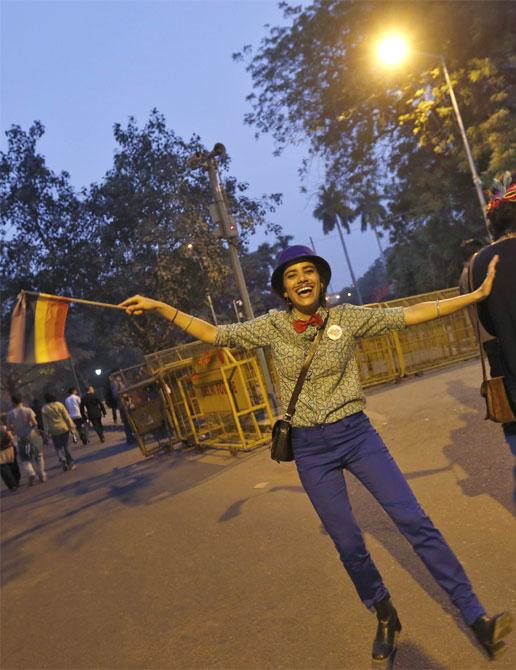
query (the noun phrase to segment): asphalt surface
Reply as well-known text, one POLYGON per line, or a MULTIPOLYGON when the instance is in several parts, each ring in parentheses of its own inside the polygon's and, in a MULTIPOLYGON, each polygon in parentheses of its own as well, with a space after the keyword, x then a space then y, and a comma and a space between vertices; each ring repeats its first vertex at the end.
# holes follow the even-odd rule
MULTIPOLYGON (((104 446, 95 437, 89 446, 73 448, 78 466, 74 472, 62 473, 50 448, 46 448, 49 480, 11 493, 2 489, 2 631, 1 669, 260 669, 368 669, 376 619, 359 601, 333 547, 300 486, 294 465, 272 463, 265 448, 235 457, 217 450, 200 454, 189 448, 144 459, 137 448, 124 446, 122 431, 110 426, 104 446)), ((498 426, 483 420, 479 363, 472 362, 368 391, 368 414, 388 445, 421 502, 458 555, 488 611, 516 610, 516 537, 512 496, 512 459, 498 426)), ((391 592, 403 625, 396 662, 396 669, 449 669, 516 668, 516 635, 510 635, 508 652, 494 663, 484 657, 444 594, 374 500, 352 477, 348 477, 350 496, 370 550, 391 592)))

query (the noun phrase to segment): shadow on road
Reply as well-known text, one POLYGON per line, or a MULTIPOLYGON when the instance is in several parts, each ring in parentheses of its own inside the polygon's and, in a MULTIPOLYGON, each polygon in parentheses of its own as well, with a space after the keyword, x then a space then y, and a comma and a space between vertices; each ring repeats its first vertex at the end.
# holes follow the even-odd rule
MULTIPOLYGON (((419 558, 388 516, 364 487, 346 472, 346 477, 350 491, 350 498, 355 516, 362 532, 371 535, 390 553, 392 557, 427 593, 447 613, 457 618, 456 610, 447 597, 434 581, 419 558)), ((301 486, 275 486, 256 495, 240 499, 231 504, 225 512, 218 519, 219 523, 228 522, 244 513, 244 505, 250 501, 259 501, 262 496, 277 493, 285 493, 306 494, 301 486)), ((321 534, 328 535, 321 523, 320 530, 321 534)))
POLYGON ((304 493, 304 489, 300 486, 275 486, 257 495, 251 496, 238 500, 231 504, 225 512, 219 517, 218 522, 221 523, 226 522, 237 517, 241 514, 245 503, 250 500, 256 500, 264 495, 268 495, 272 493, 283 492, 300 493, 304 493))
MULTIPOLYGON (((53 477, 44 485, 39 484, 26 492, 20 491, 16 498, 10 497, 4 507, 4 513, 19 511, 26 515, 28 526, 12 536, 4 525, 4 539, 2 543, 2 564, 1 585, 23 576, 35 557, 27 552, 27 539, 48 528, 58 527, 64 521, 72 518, 76 520, 75 524, 56 536, 53 541, 58 544, 73 545, 76 537, 81 537, 84 543, 86 535, 82 531, 90 524, 99 524, 99 518, 105 519, 122 507, 136 507, 156 504, 199 485, 208 479, 218 475, 239 464, 242 458, 223 464, 204 463, 199 455, 187 452, 171 454, 159 453, 149 459, 139 461, 120 468, 116 467, 101 474, 66 482, 69 473, 61 473, 57 466, 49 468, 49 472, 56 470, 56 477, 63 478, 63 485, 55 484, 53 477), (94 508, 101 508, 101 512, 89 518, 81 516, 94 508), (40 521, 32 522, 31 514, 34 509, 40 521)), ((124 444, 117 444, 87 455, 76 462, 80 465, 74 474, 79 475, 81 463, 106 457, 108 451, 112 456, 128 449, 124 444)))
POLYGON ((447 666, 440 664, 427 653, 417 644, 410 642, 400 641, 396 655, 395 666, 396 670, 412 670, 416 668, 436 670, 447 670, 447 666))
POLYGON ((128 445, 124 442, 118 442, 107 447, 99 444, 98 448, 87 446, 78 447, 73 453, 75 458, 80 460, 80 462, 91 462, 115 456, 134 448, 134 445, 128 445))
POLYGON ((509 448, 504 441, 501 424, 499 428, 500 434, 499 443, 495 444, 486 443, 479 449, 477 435, 479 423, 483 421, 483 406, 479 406, 478 400, 472 396, 470 388, 466 386, 462 380, 448 381, 447 388, 448 394, 457 401, 457 405, 462 407, 463 411, 458 415, 463 422, 464 426, 451 432, 450 437, 450 443, 443 448, 443 453, 450 461, 451 465, 458 464, 467 475, 467 479, 457 479, 457 483, 466 496, 475 497, 479 495, 488 495, 514 515, 515 510, 512 492, 509 487, 500 486, 501 477, 506 478, 510 482, 511 472, 511 466, 508 462, 509 448))

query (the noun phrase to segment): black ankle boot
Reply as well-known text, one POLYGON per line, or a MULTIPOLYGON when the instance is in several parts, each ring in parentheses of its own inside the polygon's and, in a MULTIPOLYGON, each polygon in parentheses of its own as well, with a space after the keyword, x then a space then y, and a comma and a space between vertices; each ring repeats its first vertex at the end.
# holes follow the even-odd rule
POLYGON ((383 662, 393 657, 396 650, 397 640, 398 635, 402 628, 397 613, 389 597, 383 600, 374 604, 378 620, 377 630, 372 649, 372 661, 383 662))
POLYGON ((470 626, 477 640, 492 660, 498 657, 505 651, 506 646, 502 639, 512 631, 512 615, 508 612, 504 612, 489 618, 487 615, 481 616, 470 626))

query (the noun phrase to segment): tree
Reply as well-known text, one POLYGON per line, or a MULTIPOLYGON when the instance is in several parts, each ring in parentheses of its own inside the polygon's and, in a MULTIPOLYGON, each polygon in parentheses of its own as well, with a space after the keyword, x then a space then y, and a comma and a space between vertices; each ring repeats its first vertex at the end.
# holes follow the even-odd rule
MULTIPOLYGON (((114 159, 114 165, 100 184, 92 186, 88 201, 88 209, 97 222, 98 260, 95 275, 98 295, 112 302, 117 302, 135 293, 145 294, 173 304, 186 311, 211 318, 205 299, 208 291, 212 294, 224 291, 230 277, 226 250, 218 238, 218 231, 210 218, 208 207, 213 199, 207 173, 202 170, 192 170, 188 165, 189 156, 204 149, 197 135, 186 141, 167 128, 164 117, 154 109, 146 125, 140 129, 132 117, 126 127, 115 125, 115 136, 118 146, 114 159)), ((240 250, 245 253, 250 235, 261 225, 271 232, 277 232, 278 228, 268 222, 267 217, 279 201, 277 193, 257 200, 246 196, 247 185, 226 174, 224 184, 230 208, 241 230, 240 250)), ((146 352, 164 348, 185 340, 183 333, 156 318, 117 320, 116 332, 111 334, 113 341, 136 344, 146 352)), ((98 317, 112 321, 113 316, 106 313, 98 317)))
MULTIPOLYGON (((379 258, 371 265, 365 273, 358 281, 365 304, 387 301, 395 297, 392 291, 392 286, 390 285, 386 270, 386 264, 383 258, 379 258)), ((391 249, 385 251, 385 258, 389 258, 391 249)))
MULTIPOLYGON (((210 318, 205 299, 206 291, 228 295, 232 292, 227 250, 219 238, 207 210, 212 198, 207 173, 188 168, 188 157, 204 148, 197 135, 185 141, 167 128, 164 117, 155 110, 141 129, 131 117, 126 126, 115 124, 114 132, 117 145, 113 166, 99 182, 79 191, 72 189, 67 172, 57 174, 50 170, 36 146, 44 133, 44 126, 36 121, 27 132, 14 125, 7 133, 7 150, 0 155, 0 191, 2 235, 1 267, 3 300, 2 345, 5 352, 9 327, 8 316, 20 288, 115 303, 135 293, 144 293, 177 305, 182 309, 210 318)), ((186 336, 158 318, 130 319, 121 311, 75 305, 70 308, 67 323, 67 340, 78 370, 89 383, 93 359, 103 368, 131 365, 144 353, 179 344, 186 336)), ((278 194, 253 199, 247 195, 248 186, 228 174, 229 158, 221 166, 230 209, 237 220, 241 233, 239 243, 242 256, 247 255, 250 238, 259 225, 274 234, 280 230, 267 219, 281 199, 278 194)), ((44 372, 53 384, 64 375, 72 383, 65 364, 44 367, 7 366, 2 377, 4 389, 39 388, 38 376, 44 372)), ((261 289, 268 294, 265 283, 261 289)))
POLYGON ((26 133, 17 125, 7 131, 7 152, 0 152, 0 200, 1 204, 0 225, 2 240, 1 260, 2 288, 13 298, 20 288, 30 289, 36 287, 41 291, 52 290, 58 284, 64 292, 70 290, 75 283, 81 270, 77 260, 84 246, 88 245, 93 233, 93 226, 84 217, 81 199, 69 183, 69 175, 65 172, 56 174, 46 166, 45 159, 36 149, 36 143, 44 135, 44 126, 36 121, 26 133))
POLYGON ((324 234, 326 234, 337 228, 345 257, 359 304, 363 302, 359 287, 355 276, 342 232, 343 226, 349 234, 349 225, 354 216, 354 211, 346 204, 343 193, 338 189, 334 182, 328 186, 319 188, 319 201, 314 211, 315 218, 322 221, 324 234))
MULTIPOLYGON (((66 171, 56 175, 46 164, 45 159, 37 150, 37 143, 44 134, 44 126, 36 121, 26 132, 16 125, 6 132, 7 150, 0 153, 0 233, 2 242, 0 256, 2 307, 2 390, 9 393, 17 389, 37 389, 40 380, 50 380, 56 369, 55 365, 38 366, 4 365, 10 319, 6 318, 14 306, 17 295, 21 289, 70 294, 89 265, 84 253, 92 239, 93 227, 84 214, 83 202, 71 185, 66 171)), ((78 345, 76 351, 79 359, 83 353, 78 345)))
MULTIPOLYGON (((477 166, 487 186, 496 173, 516 163, 516 69, 514 63, 516 37, 511 27, 516 21, 516 4, 509 2, 352 2, 348 0, 315 0, 309 7, 283 5, 285 25, 272 27, 255 52, 249 45, 234 57, 245 59, 255 88, 248 97, 251 107, 245 121, 256 128, 257 134, 272 134, 278 153, 290 142, 309 141, 309 154, 302 166, 302 175, 307 173, 313 155, 321 158, 326 168, 325 183, 336 182, 351 208, 363 212, 362 193, 380 197, 385 213, 378 219, 390 230, 392 243, 429 239, 428 225, 435 230, 437 219, 458 230, 439 239, 449 260, 460 231, 471 237, 482 228, 482 218, 447 89, 437 58, 417 55, 403 69, 390 74, 372 63, 374 42, 386 28, 396 27, 407 34, 418 51, 445 55, 477 166)), ((431 272, 443 282, 450 282, 454 267, 441 275, 438 265, 431 272)), ((365 216, 361 223, 370 225, 374 217, 365 216)), ((425 263, 423 254, 415 262, 425 263)))

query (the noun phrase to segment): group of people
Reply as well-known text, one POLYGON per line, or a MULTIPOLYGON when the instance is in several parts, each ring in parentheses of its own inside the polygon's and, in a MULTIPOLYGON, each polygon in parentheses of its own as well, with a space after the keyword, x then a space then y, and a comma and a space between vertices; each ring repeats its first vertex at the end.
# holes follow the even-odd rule
POLYGON ((33 486, 37 476, 41 482, 47 481, 44 454, 44 445, 51 439, 63 471, 75 470, 76 465, 69 447, 70 437, 75 443, 80 439, 83 445, 88 445, 88 423, 92 426, 103 444, 105 440, 102 418, 106 416, 106 409, 96 393, 94 387, 89 386, 83 396, 79 396, 77 389, 71 386, 63 405, 51 391, 44 394, 45 403, 41 406, 35 403, 35 409, 24 405, 20 394, 11 395, 12 408, 7 414, 5 424, 0 423, 0 448, 5 454, 0 470, 3 481, 12 492, 20 485, 21 474, 18 462, 19 457, 27 478, 27 486, 33 486))

